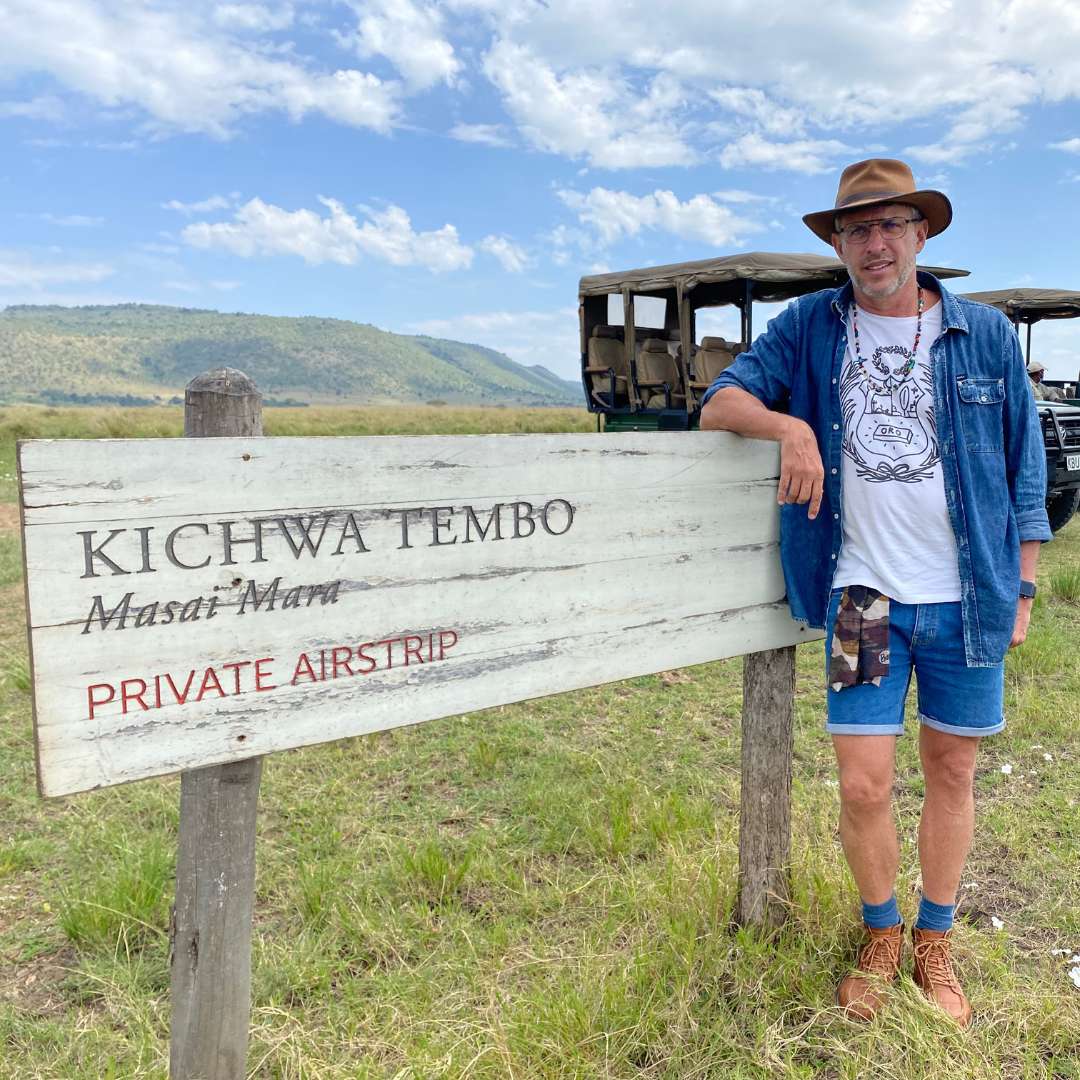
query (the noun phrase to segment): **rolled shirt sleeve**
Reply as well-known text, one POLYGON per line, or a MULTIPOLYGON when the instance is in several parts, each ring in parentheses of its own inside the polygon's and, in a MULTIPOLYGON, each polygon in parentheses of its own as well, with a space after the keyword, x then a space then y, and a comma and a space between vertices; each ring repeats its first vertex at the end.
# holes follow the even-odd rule
POLYGON ((1045 505, 1047 486, 1045 444, 1032 390, 1023 359, 1018 338, 1005 318, 1000 318, 1006 387, 1005 392, 1004 443, 1010 498, 1021 542, 1036 540, 1046 542, 1053 538, 1045 505))

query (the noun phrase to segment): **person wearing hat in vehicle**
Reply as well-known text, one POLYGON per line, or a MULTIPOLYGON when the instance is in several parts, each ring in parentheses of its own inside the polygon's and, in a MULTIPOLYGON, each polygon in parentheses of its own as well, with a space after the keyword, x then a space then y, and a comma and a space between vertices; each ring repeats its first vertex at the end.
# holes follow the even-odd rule
POLYGON ((1059 401, 1064 400, 1064 395, 1058 387, 1045 385, 1043 381, 1046 367, 1036 360, 1032 360, 1027 365, 1027 370, 1032 386, 1034 396, 1036 400, 1042 400, 1059 401))
POLYGON ((1045 458, 1040 428, 1016 333, 995 309, 952 295, 934 276, 916 269, 916 255, 952 221, 952 204, 942 192, 918 189, 908 165, 895 159, 870 159, 844 169, 834 206, 802 218, 814 234, 834 249, 849 271, 848 285, 795 299, 707 390, 700 425, 780 443, 781 558, 792 615, 826 631, 827 721, 839 767, 841 846, 860 894, 866 938, 855 965, 839 984, 836 999, 851 1017, 873 1019, 902 968, 906 937, 894 890, 900 854, 891 806, 895 752, 911 676, 916 678, 920 752, 925 788, 918 839, 922 894, 912 934, 914 979, 926 995, 964 1027, 973 1015, 952 961, 951 936, 957 889, 974 830, 973 777, 980 739, 1003 730, 1004 653, 1026 638, 1040 543, 1052 539, 1045 509, 1045 458))

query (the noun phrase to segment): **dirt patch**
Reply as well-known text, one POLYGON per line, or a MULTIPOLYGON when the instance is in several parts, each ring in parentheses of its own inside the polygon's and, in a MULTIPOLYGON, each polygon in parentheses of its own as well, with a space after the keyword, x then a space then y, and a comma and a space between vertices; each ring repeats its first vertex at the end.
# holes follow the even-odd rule
POLYGON ((0 966, 0 999, 14 1004, 22 1011, 41 1017, 53 1016, 67 1011, 69 1005, 64 992, 64 983, 69 977, 76 960, 74 950, 67 949, 49 956, 41 956, 23 964, 0 966))
POLYGON ((19 530, 20 523, 19 509, 17 503, 0 503, 0 532, 15 532, 19 530))

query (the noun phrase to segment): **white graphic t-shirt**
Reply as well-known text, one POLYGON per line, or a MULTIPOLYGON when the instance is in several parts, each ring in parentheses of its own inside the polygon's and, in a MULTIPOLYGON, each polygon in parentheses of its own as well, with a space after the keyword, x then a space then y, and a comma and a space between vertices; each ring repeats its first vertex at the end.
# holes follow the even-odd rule
POLYGON ((941 302, 923 312, 922 331, 913 367, 905 372, 915 340, 917 317, 885 317, 857 310, 859 348, 864 364, 857 361, 849 310, 848 343, 839 388, 843 419, 842 492, 843 543, 833 580, 833 588, 854 584, 867 585, 900 602, 909 604, 959 601, 961 596, 955 539, 948 514, 935 418, 929 348, 941 333, 941 302))

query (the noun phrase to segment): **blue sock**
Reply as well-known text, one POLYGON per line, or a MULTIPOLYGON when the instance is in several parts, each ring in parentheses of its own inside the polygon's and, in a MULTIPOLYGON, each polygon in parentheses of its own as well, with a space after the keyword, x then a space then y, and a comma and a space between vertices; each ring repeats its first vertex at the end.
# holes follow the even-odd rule
POLYGON ((871 928, 880 929, 898 925, 901 921, 895 893, 889 900, 881 904, 872 904, 862 903, 863 921, 871 928))
POLYGON ((930 901, 922 894, 920 901, 917 919, 915 924, 916 928, 942 932, 950 930, 953 926, 955 905, 941 905, 930 901))

